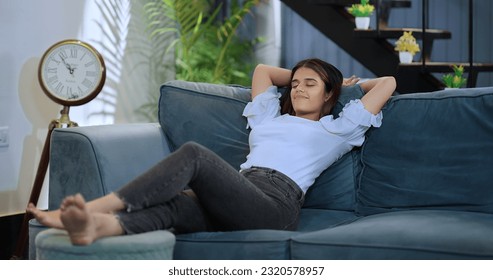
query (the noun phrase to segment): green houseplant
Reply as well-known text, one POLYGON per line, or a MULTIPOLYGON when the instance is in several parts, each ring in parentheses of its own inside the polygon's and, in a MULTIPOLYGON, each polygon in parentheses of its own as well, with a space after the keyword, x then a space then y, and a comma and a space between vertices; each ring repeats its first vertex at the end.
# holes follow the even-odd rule
POLYGON ((354 4, 349 8, 348 9, 349 13, 356 17, 368 17, 372 15, 374 11, 374 6, 370 4, 369 5, 369 0, 361 0, 360 4, 354 4))
POLYGON ((254 64, 251 63, 253 55, 253 47, 258 40, 256 39, 248 40, 242 39, 238 36, 237 31, 247 15, 251 13, 252 8, 258 4, 261 0, 231 1, 228 5, 228 16, 221 18, 219 14, 222 8, 222 4, 214 8, 212 1, 194 0, 155 0, 145 6, 145 10, 150 21, 149 28, 152 36, 173 36, 174 40, 167 46, 168 51, 174 49, 175 55, 176 78, 191 81, 215 83, 232 83, 246 85, 250 84, 249 76, 254 64))
POLYGON ((413 36, 411 31, 408 32, 404 31, 402 36, 396 41, 395 46, 395 50, 399 52, 399 56, 401 64, 402 63, 411 63, 414 55, 418 52, 420 51, 420 49, 419 45, 416 41, 415 37, 413 36))
POLYGON ((357 30, 358 29, 367 29, 369 28, 370 18, 374 11, 374 6, 370 4, 369 5, 369 0, 361 0, 360 4, 354 4, 350 7, 348 8, 348 12, 355 17, 355 22, 357 30))
POLYGON ((446 74, 442 76, 442 80, 447 88, 459 88, 466 84, 467 80, 467 79, 463 77, 464 72, 464 68, 461 64, 460 66, 456 65, 452 65, 453 73, 446 74))
MULTIPOLYGON (((175 79, 199 82, 226 84, 237 84, 247 86, 251 84, 251 73, 255 65, 254 58, 254 46, 261 38, 245 39, 238 35, 238 30, 260 0, 231 0, 224 9, 221 1, 187 0, 150 0, 144 7, 144 11, 148 19, 148 30, 150 37, 155 40, 159 38, 168 38, 159 41, 167 42, 161 46, 165 53, 173 53, 174 60, 175 79)), ((148 114, 157 116, 157 106, 159 95, 157 94, 148 98, 149 102, 142 105, 139 110, 148 114)))

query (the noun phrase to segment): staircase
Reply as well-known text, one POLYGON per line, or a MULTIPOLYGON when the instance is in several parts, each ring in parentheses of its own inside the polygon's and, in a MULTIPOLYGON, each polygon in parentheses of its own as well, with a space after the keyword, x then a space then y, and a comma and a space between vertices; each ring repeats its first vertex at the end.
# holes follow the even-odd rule
POLYGON ((392 28, 387 25, 392 9, 399 8, 411 8, 411 1, 405 0, 374 0, 370 1, 376 8, 378 22, 376 29, 364 30, 355 30, 354 25, 354 17, 347 12, 346 8, 361 1, 357 0, 281 0, 285 4, 314 26, 322 33, 377 76, 391 75, 397 79, 397 91, 401 93, 434 91, 444 88, 444 84, 432 74, 437 73, 444 73, 452 71, 451 65, 463 65, 466 73, 468 73, 468 87, 475 87, 478 73, 482 71, 493 72, 493 64, 473 63, 472 28, 472 0, 469 0, 469 62, 430 62, 434 41, 450 39, 452 34, 446 30, 428 29, 428 0, 422 0, 423 7, 422 22, 423 28, 392 28), (408 64, 400 64, 397 53, 394 49, 394 45, 388 41, 398 39, 405 31, 412 31, 415 38, 421 41, 421 61, 408 64))

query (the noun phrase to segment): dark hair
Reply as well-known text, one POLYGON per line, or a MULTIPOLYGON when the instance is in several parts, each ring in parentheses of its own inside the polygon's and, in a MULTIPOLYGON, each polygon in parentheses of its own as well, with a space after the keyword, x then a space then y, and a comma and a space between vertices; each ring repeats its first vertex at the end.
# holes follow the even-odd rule
MULTIPOLYGON (((290 81, 292 80, 294 75, 299 68, 309 68, 316 72, 321 78, 325 85, 325 93, 332 93, 329 99, 324 105, 320 117, 330 114, 331 111, 337 102, 340 95, 343 79, 342 73, 334 66, 322 60, 315 58, 311 58, 300 61, 296 64, 292 70, 290 81)), ((281 98, 281 114, 285 114, 296 115, 292 105, 291 96, 291 91, 292 87, 290 82, 281 98)))

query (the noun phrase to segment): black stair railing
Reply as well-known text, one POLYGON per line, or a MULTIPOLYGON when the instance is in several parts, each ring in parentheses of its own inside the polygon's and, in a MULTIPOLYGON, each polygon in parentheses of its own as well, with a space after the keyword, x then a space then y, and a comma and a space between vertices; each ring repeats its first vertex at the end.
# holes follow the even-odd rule
POLYGON ((428 11, 429 9, 428 0, 422 0, 422 35, 423 33, 422 42, 422 60, 421 58, 422 64, 422 71, 426 73, 426 62, 427 52, 428 40, 426 35, 426 31, 428 28, 428 19, 429 21, 428 11))
MULTIPOLYGON (((468 63, 468 74, 467 87, 475 87, 477 80, 477 72, 475 68, 474 61, 474 38, 473 11, 474 5, 473 0, 468 0, 468 63)), ((423 34, 422 43, 423 44, 422 57, 427 57, 427 47, 429 43, 426 34, 426 30, 428 30, 429 16, 429 0, 422 0, 422 30, 423 34)), ((427 59, 422 59, 422 72, 428 72, 427 59)))
POLYGON ((410 7, 412 2, 401 0, 371 0, 371 4, 375 5, 377 23, 374 30, 355 30, 352 21, 353 17, 348 14, 344 7, 360 1, 358 0, 281 0, 299 14, 335 43, 377 76, 388 75, 394 75, 398 81, 398 92, 405 93, 439 90, 445 85, 431 73, 444 73, 453 71, 451 65, 458 64, 464 66, 464 71, 469 74, 467 87, 475 87, 477 80, 478 72, 493 72, 493 63, 474 63, 473 26, 473 0, 468 0, 468 62, 431 62, 431 56, 434 39, 451 39, 451 33, 446 30, 429 29, 429 0, 422 0, 422 28, 389 28, 387 25, 391 8, 398 7, 410 7), (422 42, 421 61, 409 64, 400 64, 394 50, 388 39, 395 39, 402 35, 402 31, 413 31, 416 38, 422 42))
POLYGON ((469 0, 469 5, 468 10, 469 8, 468 19, 468 30, 469 34, 468 38, 469 42, 468 41, 469 62, 469 77, 467 87, 473 87, 476 83, 477 75, 474 68, 473 61, 474 44, 473 29, 474 29, 473 22, 473 0, 469 0))

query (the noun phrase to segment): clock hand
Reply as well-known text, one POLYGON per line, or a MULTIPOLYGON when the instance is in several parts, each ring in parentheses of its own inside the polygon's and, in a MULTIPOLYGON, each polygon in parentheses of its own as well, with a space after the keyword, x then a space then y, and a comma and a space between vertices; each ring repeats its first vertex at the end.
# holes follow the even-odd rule
POLYGON ((70 74, 73 75, 73 73, 75 69, 76 68, 71 68, 70 64, 67 63, 63 57, 64 56, 60 56, 60 57, 65 65, 67 69, 68 69, 70 74))
POLYGON ((71 70, 71 68, 69 64, 67 63, 63 57, 64 56, 60 56, 61 59, 68 70, 71 70))

